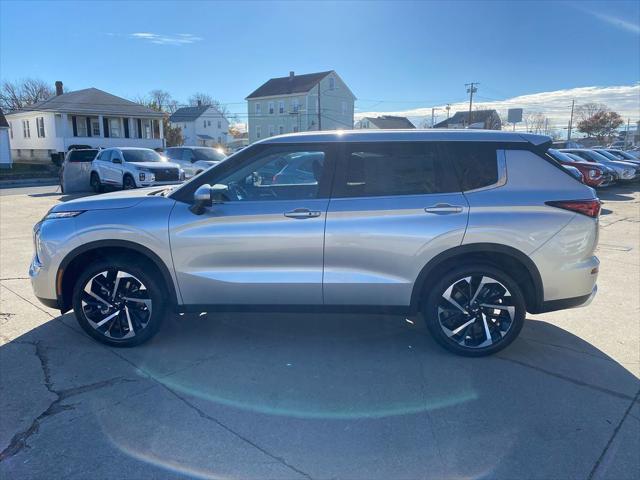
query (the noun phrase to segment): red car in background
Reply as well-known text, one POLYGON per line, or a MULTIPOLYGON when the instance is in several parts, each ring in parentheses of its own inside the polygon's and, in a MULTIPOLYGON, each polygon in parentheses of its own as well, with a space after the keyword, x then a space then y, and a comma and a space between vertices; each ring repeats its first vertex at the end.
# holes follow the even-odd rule
POLYGON ((554 149, 549 149, 548 154, 555 160, 564 165, 569 165, 575 167, 583 174, 584 182, 587 185, 594 188, 602 186, 610 182, 604 168, 600 165, 582 161, 576 161, 565 153, 559 151, 554 149))

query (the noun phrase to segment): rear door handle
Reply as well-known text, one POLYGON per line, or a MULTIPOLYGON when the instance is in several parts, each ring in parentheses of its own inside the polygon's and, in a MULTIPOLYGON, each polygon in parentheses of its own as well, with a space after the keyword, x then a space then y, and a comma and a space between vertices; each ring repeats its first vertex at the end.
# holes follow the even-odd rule
POLYGON ((450 214, 459 213, 463 211, 463 207, 459 206, 450 205, 450 204, 443 203, 424 208, 426 213, 441 214, 450 214))
POLYGON ((308 209, 303 208, 299 208, 285 213, 284 214, 285 217, 299 219, 304 219, 318 217, 321 215, 321 211, 312 211, 308 209))

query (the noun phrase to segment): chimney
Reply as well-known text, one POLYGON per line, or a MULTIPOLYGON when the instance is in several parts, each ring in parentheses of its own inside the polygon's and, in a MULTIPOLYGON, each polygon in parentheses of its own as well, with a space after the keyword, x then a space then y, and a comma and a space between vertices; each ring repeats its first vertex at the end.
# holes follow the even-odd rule
POLYGON ((201 100, 197 100, 197 106, 200 107, 202 106, 202 102, 201 100))
POLYGON ((56 95, 58 96, 63 94, 63 85, 62 81, 56 81, 55 83, 56 95))
POLYGON ((290 81, 293 80, 294 74, 295 76, 294 71, 290 71, 289 74, 289 79, 290 81))

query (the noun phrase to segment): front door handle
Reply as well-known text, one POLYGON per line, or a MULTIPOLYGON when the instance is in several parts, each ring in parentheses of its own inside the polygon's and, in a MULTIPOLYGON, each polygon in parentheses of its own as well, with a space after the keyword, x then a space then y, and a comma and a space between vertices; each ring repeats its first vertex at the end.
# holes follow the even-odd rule
POLYGON ((299 219, 304 219, 318 217, 321 215, 321 211, 312 211, 308 209, 304 208, 299 208, 285 213, 284 214, 285 217, 299 219))
POLYGON ((448 214, 459 213, 463 211, 463 207, 459 206, 456 206, 444 203, 439 204, 428 207, 425 208, 425 212, 429 213, 438 214, 448 214))

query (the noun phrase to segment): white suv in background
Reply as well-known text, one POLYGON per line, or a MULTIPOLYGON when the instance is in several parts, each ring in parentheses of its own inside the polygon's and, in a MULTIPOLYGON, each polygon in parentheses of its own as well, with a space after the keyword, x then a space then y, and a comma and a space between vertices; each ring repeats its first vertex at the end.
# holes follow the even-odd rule
POLYGON ((166 149, 165 153, 169 161, 176 163, 185 171, 186 178, 190 178, 219 163, 226 158, 226 155, 217 149, 206 147, 201 147, 183 146, 181 147, 170 147, 166 149))
POLYGON ((177 164, 169 162, 153 150, 144 148, 135 148, 109 148, 101 151, 92 162, 90 181, 91 186, 95 192, 102 192, 105 186, 109 186, 127 189, 176 183, 184 180, 185 176, 184 172, 177 164))

